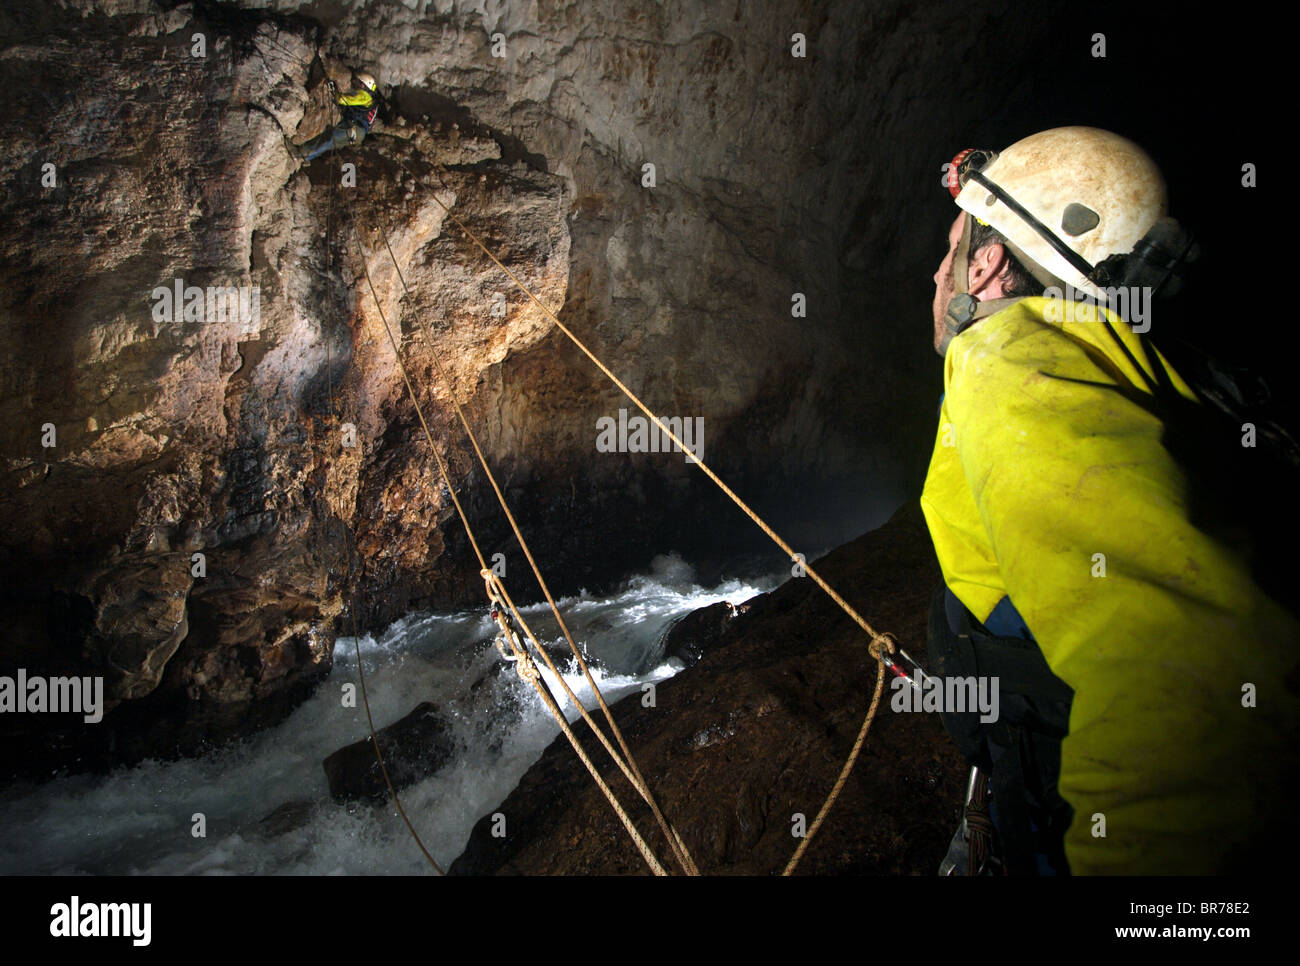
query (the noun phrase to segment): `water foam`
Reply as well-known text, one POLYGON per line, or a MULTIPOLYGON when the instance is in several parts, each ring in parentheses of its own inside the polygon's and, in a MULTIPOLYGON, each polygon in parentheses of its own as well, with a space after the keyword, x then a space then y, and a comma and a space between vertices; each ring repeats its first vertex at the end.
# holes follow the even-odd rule
MULTIPOLYGON (((324 684, 281 725, 203 757, 171 762, 150 761, 103 776, 77 775, 38 785, 19 783, 0 792, 0 874, 418 874, 430 871, 393 806, 342 805, 331 801, 321 763, 326 754, 367 735, 364 709, 342 707, 343 686, 356 681, 356 645, 350 637, 336 642, 334 669, 324 684), (273 835, 259 820, 289 801, 303 803, 301 821, 273 835), (206 838, 192 836, 196 813, 206 821, 206 838)), ((435 701, 446 718, 458 750, 456 760, 435 775, 400 792, 405 809, 432 853, 446 866, 461 852, 475 822, 501 802, 559 731, 531 688, 505 667, 490 642, 492 625, 481 610, 441 614, 412 613, 359 643, 377 728, 401 718, 422 701, 435 701)), ((579 595, 562 602, 562 614, 585 652, 598 658, 592 674, 609 703, 673 675, 681 665, 664 660, 658 642, 667 624, 687 611, 724 599, 739 603, 776 582, 730 582, 709 590, 693 585, 687 565, 670 560, 606 598, 579 595)), ((527 619, 547 645, 564 644, 545 604, 523 609, 527 619)), ((588 708, 597 707, 589 686, 570 661, 559 665, 568 685, 588 708)), ((548 670, 543 671, 570 721, 579 716, 548 670)))

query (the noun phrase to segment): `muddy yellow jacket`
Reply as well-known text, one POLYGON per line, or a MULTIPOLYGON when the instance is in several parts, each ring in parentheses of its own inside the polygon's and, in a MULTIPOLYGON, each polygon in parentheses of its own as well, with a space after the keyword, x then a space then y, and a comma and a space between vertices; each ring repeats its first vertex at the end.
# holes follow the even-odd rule
MULTIPOLYGON (((1293 808, 1279 791, 1281 760, 1293 762, 1299 729, 1300 625, 1256 587, 1243 560, 1193 527, 1187 520, 1187 479, 1160 442, 1162 424, 1132 399, 1146 384, 1085 306, 1068 322, 1060 301, 1029 297, 972 326, 952 341, 944 360, 944 401, 922 504, 947 586, 981 621, 1007 595, 1037 640, 1052 670, 1075 690, 1068 736, 1063 740, 1059 792, 1075 811, 1065 842, 1072 873, 1192 873, 1230 870, 1250 837, 1293 808)), ((1114 315, 1114 328, 1150 373, 1140 340, 1114 315)), ((1191 395, 1174 372, 1178 390, 1191 395)))
POLYGON ((367 90, 363 89, 355 91, 337 95, 336 102, 340 105, 346 106, 369 107, 375 100, 374 96, 367 90))

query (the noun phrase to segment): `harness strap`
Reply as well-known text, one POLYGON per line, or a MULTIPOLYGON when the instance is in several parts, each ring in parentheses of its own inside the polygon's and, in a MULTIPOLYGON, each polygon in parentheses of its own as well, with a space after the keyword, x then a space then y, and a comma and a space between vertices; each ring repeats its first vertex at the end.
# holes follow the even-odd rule
POLYGON ((1014 874, 1066 873, 1063 837, 1073 812, 1057 791, 1060 762, 1060 740, 1067 734, 1072 690, 1053 674, 1033 639, 993 636, 945 586, 934 598, 929 619, 929 656, 936 677, 988 676, 998 680, 999 716, 994 722, 981 722, 979 712, 940 712, 945 728, 969 762, 988 775, 992 814, 1007 871, 1014 874))

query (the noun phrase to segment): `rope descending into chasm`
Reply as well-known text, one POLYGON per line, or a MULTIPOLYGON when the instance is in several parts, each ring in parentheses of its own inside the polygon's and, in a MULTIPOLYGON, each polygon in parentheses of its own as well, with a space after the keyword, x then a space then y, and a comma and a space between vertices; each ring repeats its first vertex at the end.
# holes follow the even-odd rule
MULTIPOLYGON (((667 874, 626 811, 582 747, 529 651, 531 645, 625 777, 651 810, 682 871, 697 876, 698 870, 683 840, 655 800, 609 708, 563 618, 492 472, 444 371, 426 320, 419 321, 440 381, 445 386, 463 428, 581 672, 599 703, 618 749, 592 719, 514 605, 503 583, 488 567, 432 435, 401 352, 374 287, 364 249, 354 233, 365 276, 430 450, 475 554, 500 633, 496 642, 504 657, 513 657, 519 676, 531 683, 601 790, 651 871, 658 875, 667 874)), ((897 650, 893 636, 879 633, 700 458, 694 457, 692 461, 867 634, 869 652, 878 665, 873 697, 852 748, 831 790, 782 874, 792 875, 843 789, 860 753, 882 697, 887 657, 897 650)), ((669 439, 685 453, 691 449, 620 380, 434 193, 431 197, 454 223, 550 320, 669 439)), ((379 230, 406 295, 411 294, 385 232, 379 230)))

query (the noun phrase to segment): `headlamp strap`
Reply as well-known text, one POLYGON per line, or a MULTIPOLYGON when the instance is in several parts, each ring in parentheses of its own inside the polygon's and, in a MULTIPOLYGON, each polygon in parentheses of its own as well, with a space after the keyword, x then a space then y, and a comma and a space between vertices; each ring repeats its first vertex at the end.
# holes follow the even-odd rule
POLYGON ((962 230, 953 261, 953 292, 945 311, 945 325, 948 330, 950 338, 960 333, 974 320, 979 301, 967 293, 969 265, 969 252, 971 241, 972 215, 965 213, 962 224, 962 230))
POLYGON ((1038 234, 1069 264, 1085 278, 1091 279, 1094 271, 1094 266, 1071 248, 1001 187, 987 178, 979 170, 972 170, 968 178, 985 188, 1038 234))
POLYGON ((965 294, 967 290, 969 271, 969 254, 971 239, 972 217, 969 213, 965 213, 963 220, 962 233, 954 257, 953 265, 954 283, 953 294, 965 294))

